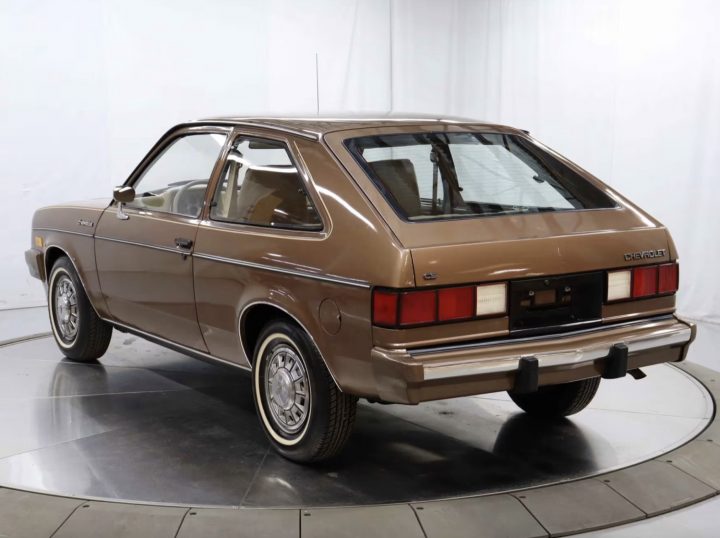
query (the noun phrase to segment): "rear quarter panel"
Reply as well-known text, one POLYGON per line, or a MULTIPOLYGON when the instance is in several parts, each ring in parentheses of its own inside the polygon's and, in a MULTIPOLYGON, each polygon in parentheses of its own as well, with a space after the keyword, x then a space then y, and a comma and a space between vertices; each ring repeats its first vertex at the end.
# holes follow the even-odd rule
POLYGON ((321 144, 303 139, 280 138, 287 141, 298 163, 305 173, 308 191, 323 219, 325 229, 321 232, 288 231, 212 221, 206 218, 201 222, 197 237, 194 262, 196 300, 201 328, 211 354, 245 365, 249 364, 253 350, 243 348, 240 337, 247 308, 260 303, 269 303, 285 311, 302 325, 314 340, 334 378, 342 389, 357 395, 375 395, 370 354, 372 344, 370 283, 398 287, 406 287, 415 284, 409 252, 401 246, 357 187, 321 144), (338 332, 334 332, 320 322, 320 304, 330 300, 340 310, 341 322, 338 332), (351 281, 357 285, 318 280, 314 275, 351 281))

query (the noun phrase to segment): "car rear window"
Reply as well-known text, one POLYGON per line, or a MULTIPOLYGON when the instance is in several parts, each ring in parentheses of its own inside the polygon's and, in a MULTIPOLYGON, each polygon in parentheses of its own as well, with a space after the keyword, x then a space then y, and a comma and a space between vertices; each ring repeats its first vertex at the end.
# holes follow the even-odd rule
POLYGON ((464 218, 491 215, 607 208, 617 207, 615 201, 552 155, 525 138, 511 134, 472 132, 453 133, 403 133, 352 138, 345 141, 346 146, 388 201, 403 218, 412 221, 464 218))

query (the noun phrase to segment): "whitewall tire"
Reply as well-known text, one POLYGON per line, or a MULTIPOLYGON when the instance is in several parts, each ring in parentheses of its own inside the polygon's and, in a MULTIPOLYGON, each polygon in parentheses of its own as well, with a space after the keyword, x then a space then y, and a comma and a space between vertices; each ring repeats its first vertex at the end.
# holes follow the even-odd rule
POLYGON ((253 395, 262 428, 275 449, 286 458, 300 462, 315 462, 331 458, 341 452, 349 437, 354 423, 357 398, 341 392, 333 380, 313 342, 303 330, 293 323, 283 320, 277 320, 266 325, 261 332, 254 352, 253 371, 253 395))
POLYGON ((48 307, 51 327, 56 343, 64 355, 71 360, 83 362, 94 361, 106 352, 112 333, 112 326, 98 317, 87 296, 80 280, 70 260, 63 256, 54 263, 48 279, 48 307))

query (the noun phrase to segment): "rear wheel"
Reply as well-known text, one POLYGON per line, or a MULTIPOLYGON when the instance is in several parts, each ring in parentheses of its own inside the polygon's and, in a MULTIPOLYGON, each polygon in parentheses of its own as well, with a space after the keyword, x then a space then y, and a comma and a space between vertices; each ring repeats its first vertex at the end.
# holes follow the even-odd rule
POLYGON ((265 326, 260 335, 254 354, 253 381, 253 391, 256 408, 265 433, 276 450, 288 459, 299 462, 314 462, 328 459, 338 454, 344 447, 351 433, 355 418, 357 398, 341 392, 332 378, 315 346, 306 333, 294 324, 284 321, 274 321, 265 326))
POLYGON ((82 362, 94 361, 105 353, 108 347, 112 333, 112 326, 98 317, 87 296, 73 265, 67 257, 60 257, 53 266, 48 281, 48 306, 52 331, 58 346, 64 355, 71 360, 82 362))
POLYGON ((567 416, 580 412, 592 401, 600 385, 600 377, 588 379, 567 383, 540 387, 537 392, 521 394, 508 392, 509 396, 522 410, 531 415, 546 418, 555 418, 567 416))

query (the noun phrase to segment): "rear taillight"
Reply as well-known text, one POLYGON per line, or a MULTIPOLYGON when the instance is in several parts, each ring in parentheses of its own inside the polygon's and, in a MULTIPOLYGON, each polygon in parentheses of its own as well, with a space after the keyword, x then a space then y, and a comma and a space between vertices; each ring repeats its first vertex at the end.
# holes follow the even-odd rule
POLYGON ((622 270, 620 271, 612 271, 607 273, 607 301, 613 301, 631 298, 631 294, 632 270, 622 270))
POLYGON ((674 262, 665 264, 637 267, 625 270, 611 271, 607 272, 607 293, 606 298, 608 302, 622 300, 647 298, 675 293, 678 288, 679 265, 674 262))
POLYGON ((438 290, 438 321, 446 321, 472 318, 475 314, 475 287, 461 287, 459 288, 450 288, 438 290))
POLYGON ((409 327, 443 322, 467 320, 481 317, 505 314, 507 306, 507 287, 506 282, 486 285, 455 287, 429 290, 399 291, 377 289, 373 290, 373 324, 386 327, 409 327))
POLYGON ((679 267, 677 263, 659 265, 658 270, 658 294, 665 294, 677 292, 679 285, 679 267))
POLYGON ((373 294, 373 322, 378 325, 393 326, 397 324, 398 318, 398 294, 393 292, 387 292, 379 290, 375 290, 373 294))
POLYGON ((419 292, 405 292, 400 295, 400 301, 399 324, 402 326, 423 324, 435 322, 437 318, 437 291, 421 291, 419 292))
POLYGON ((648 297, 657 294, 657 287, 658 271, 657 266, 651 266, 649 267, 638 267, 633 269, 632 282, 632 297, 637 298, 648 297))
POLYGON ((502 283, 477 286, 477 297, 476 312, 478 316, 496 315, 505 313, 507 306, 507 283, 502 283))

